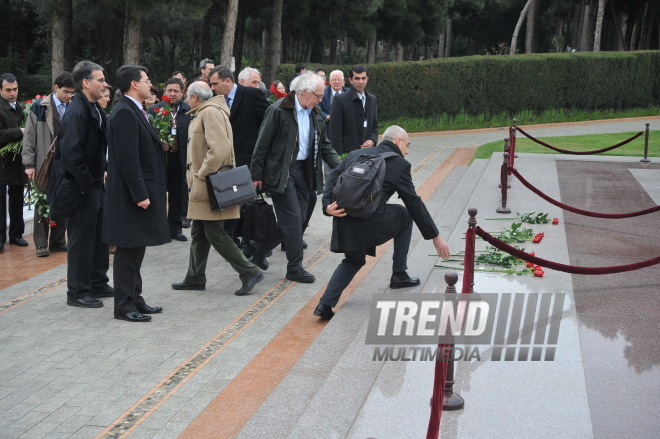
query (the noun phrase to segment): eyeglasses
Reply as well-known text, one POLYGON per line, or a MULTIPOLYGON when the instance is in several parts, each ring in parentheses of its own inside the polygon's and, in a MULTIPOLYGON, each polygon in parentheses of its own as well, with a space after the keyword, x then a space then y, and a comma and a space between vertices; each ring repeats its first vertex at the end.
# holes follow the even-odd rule
POLYGON ((61 90, 64 95, 69 96, 75 96, 76 92, 75 91, 71 91, 61 90))
MULTIPOLYGON (((410 144, 411 144, 409 140, 406 144, 405 140, 404 142, 407 148, 409 148, 410 144)), ((401 138, 398 139, 403 141, 403 139, 401 138)))
POLYGON ((149 79, 145 79, 147 80, 139 80, 135 82, 145 82, 149 84, 150 84, 153 82, 149 79))
POLYGON ((106 79, 104 78, 95 78, 87 77, 89 78, 84 78, 90 81, 98 81, 102 84, 105 83, 106 79))
POLYGON ((317 100, 321 100, 323 99, 323 95, 317 95, 316 93, 312 92, 317 99, 317 100))

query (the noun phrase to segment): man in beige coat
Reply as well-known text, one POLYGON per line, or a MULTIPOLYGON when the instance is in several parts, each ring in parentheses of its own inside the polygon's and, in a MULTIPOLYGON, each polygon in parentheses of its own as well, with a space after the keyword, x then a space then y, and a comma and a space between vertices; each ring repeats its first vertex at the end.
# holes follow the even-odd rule
POLYGON ((204 290, 206 281, 205 271, 211 244, 239 275, 243 286, 234 294, 243 295, 249 293, 264 276, 257 266, 248 261, 232 239, 224 230, 224 220, 239 218, 239 206, 215 212, 211 211, 205 178, 216 172, 224 165, 235 165, 232 130, 229 120, 230 111, 226 104, 224 96, 213 97, 212 91, 204 81, 197 81, 189 86, 187 93, 187 101, 191 108, 191 118, 187 154, 187 181, 189 189, 188 218, 193 220, 191 230, 192 239, 188 272, 183 282, 171 284, 173 289, 182 290, 204 290))

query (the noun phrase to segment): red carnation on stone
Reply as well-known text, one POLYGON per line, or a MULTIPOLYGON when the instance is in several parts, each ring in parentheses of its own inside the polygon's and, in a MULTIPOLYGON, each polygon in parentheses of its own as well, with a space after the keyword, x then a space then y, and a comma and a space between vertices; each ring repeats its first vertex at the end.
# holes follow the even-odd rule
POLYGON ((534 272, 534 276, 537 277, 542 277, 544 275, 544 271, 539 269, 540 270, 535 270, 534 272))
POLYGON ((560 224, 559 223, 559 222, 558 218, 553 218, 552 223, 554 225, 560 224))

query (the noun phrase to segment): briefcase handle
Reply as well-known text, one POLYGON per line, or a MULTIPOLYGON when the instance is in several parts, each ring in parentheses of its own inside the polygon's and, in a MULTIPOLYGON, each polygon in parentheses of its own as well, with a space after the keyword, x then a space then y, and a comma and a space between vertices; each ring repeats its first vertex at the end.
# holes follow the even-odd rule
POLYGON ((234 166, 231 164, 228 164, 221 166, 218 172, 222 172, 226 169, 223 168, 229 168, 225 170, 229 170, 234 169, 234 166))

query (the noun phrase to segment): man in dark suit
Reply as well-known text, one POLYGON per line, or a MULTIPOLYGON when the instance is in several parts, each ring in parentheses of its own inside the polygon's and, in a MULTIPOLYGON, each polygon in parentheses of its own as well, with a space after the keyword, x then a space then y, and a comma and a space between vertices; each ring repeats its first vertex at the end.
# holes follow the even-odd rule
MULTIPOLYGON (((187 185, 185 179, 186 156, 188 136, 188 128, 191 116, 187 114, 191 107, 183 100, 184 85, 182 81, 177 78, 170 78, 165 83, 164 95, 168 97, 173 121, 171 133, 175 139, 175 145, 165 145, 167 158, 166 162, 168 199, 168 220, 172 239, 180 241, 187 241, 187 237, 182 233, 183 219, 187 217, 188 197, 187 185)), ((148 109, 148 113, 153 115, 156 109, 163 109, 169 102, 162 101, 148 109)))
POLYGON ((106 132, 107 122, 105 114, 97 102, 102 96, 106 85, 103 67, 90 61, 81 61, 76 65, 72 74, 77 93, 66 110, 60 125, 49 185, 50 216, 54 218, 67 218, 68 251, 67 256, 67 305, 92 308, 104 306, 99 297, 113 297, 113 289, 108 285, 109 251, 108 245, 103 242, 103 213, 104 197, 103 180, 106 167, 106 132))
POLYGON ((329 127, 330 133, 330 140, 334 148, 339 155, 361 148, 375 147, 378 137, 377 106, 376 97, 365 90, 368 80, 366 66, 358 65, 351 68, 349 80, 352 86, 349 92, 341 94, 334 99, 330 114, 331 123, 329 127))
MULTIPOLYGON (((217 66, 208 73, 212 91, 216 95, 223 95, 230 110, 230 123, 232 127, 234 149, 237 168, 246 164, 249 168, 261 124, 266 110, 270 104, 260 89, 236 84, 231 69, 224 66, 217 66)), ((225 220, 224 229, 230 236, 234 236, 238 220, 225 220)))
POLYGON ((113 108, 109 119, 108 136, 109 157, 108 166, 107 192, 104 221, 103 241, 116 246, 113 274, 115 289, 114 318, 143 323, 152 319, 148 314, 160 313, 163 308, 148 306, 142 296, 142 281, 140 270, 147 246, 156 246, 171 242, 166 210, 166 187, 167 178, 161 141, 150 124, 141 103, 149 96, 151 82, 147 75, 147 69, 141 66, 124 65, 117 72, 118 87, 124 95, 113 108))
POLYGON ((330 85, 325 88, 324 95, 320 106, 323 116, 328 124, 330 121, 330 113, 331 105, 335 97, 350 90, 349 88, 344 86, 345 82, 344 75, 341 70, 335 70, 330 73, 329 79, 330 85))
POLYGON ((338 167, 333 170, 328 178, 323 198, 324 213, 333 217, 333 228, 331 242, 331 252, 344 253, 345 257, 333 274, 314 314, 324 319, 331 319, 335 313, 331 310, 337 304, 342 293, 366 261, 366 255, 375 256, 375 247, 394 238, 393 273, 390 282, 390 289, 402 288, 420 285, 420 279, 410 277, 407 273, 407 258, 414 221, 425 239, 432 240, 439 256, 447 259, 450 255, 449 247, 440 236, 437 228, 420 197, 416 193, 411 174, 411 165, 404 157, 408 154, 409 142, 408 134, 402 128, 392 125, 385 130, 382 142, 376 147, 352 152, 338 167), (344 211, 332 198, 333 188, 336 180, 346 167, 362 154, 380 154, 393 151, 397 156, 386 159, 386 170, 382 193, 383 197, 376 211, 366 220, 349 216, 344 211), (395 191, 406 205, 386 203, 395 191))

